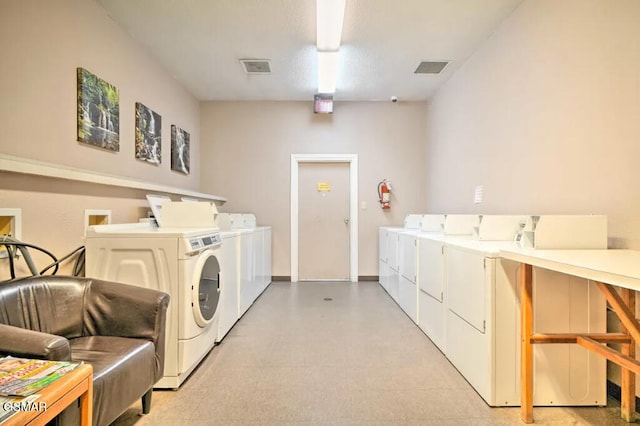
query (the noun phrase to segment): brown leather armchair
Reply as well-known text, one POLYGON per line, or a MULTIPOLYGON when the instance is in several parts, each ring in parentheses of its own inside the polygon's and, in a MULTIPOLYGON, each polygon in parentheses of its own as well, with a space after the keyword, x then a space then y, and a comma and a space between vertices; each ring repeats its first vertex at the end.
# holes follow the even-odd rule
MULTIPOLYGON (((164 364, 164 348, 166 313, 170 295, 159 291, 119 283, 87 278, 56 276, 36 276, 0 284, 0 354, 43 359, 87 362, 93 366, 94 376, 93 424, 102 426, 111 423, 138 399, 142 398, 143 413, 149 413, 153 385, 162 377, 164 364)), ((67 424, 63 416, 62 425, 67 424)))

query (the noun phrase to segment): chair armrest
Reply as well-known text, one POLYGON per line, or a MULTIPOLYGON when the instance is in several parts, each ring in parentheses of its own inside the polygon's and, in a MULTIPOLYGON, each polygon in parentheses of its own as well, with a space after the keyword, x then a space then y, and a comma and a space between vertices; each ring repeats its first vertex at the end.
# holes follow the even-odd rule
POLYGON ((43 359, 59 361, 71 361, 71 352, 69 342, 66 338, 59 336, 30 330, 3 324, 0 324, 0 353, 20 357, 43 359))
POLYGON ((169 295, 161 291, 114 282, 95 279, 91 279, 91 284, 86 288, 83 317, 83 335, 115 336, 147 339, 154 343, 156 352, 157 372, 161 375, 156 378, 159 379, 162 375, 164 362, 165 342, 165 328, 169 295))

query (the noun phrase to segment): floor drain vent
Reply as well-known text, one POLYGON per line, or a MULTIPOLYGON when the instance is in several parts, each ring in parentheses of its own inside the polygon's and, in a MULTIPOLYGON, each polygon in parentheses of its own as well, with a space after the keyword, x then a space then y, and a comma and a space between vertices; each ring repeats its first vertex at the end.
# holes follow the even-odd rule
POLYGON ((334 299, 327 297, 322 300, 326 301, 331 301, 334 299))

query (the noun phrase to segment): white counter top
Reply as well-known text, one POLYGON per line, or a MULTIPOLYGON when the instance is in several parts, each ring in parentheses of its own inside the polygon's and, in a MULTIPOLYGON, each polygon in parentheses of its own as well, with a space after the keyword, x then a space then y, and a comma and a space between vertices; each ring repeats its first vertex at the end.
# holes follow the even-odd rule
POLYGON ((500 257, 567 274, 635 290, 640 292, 640 251, 632 250, 615 249, 547 250, 524 248, 514 246, 500 250, 500 257))

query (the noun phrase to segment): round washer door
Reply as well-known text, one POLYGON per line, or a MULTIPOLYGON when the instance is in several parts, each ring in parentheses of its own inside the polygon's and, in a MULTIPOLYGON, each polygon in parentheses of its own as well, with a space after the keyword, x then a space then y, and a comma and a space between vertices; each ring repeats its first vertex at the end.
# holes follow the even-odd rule
POLYGON ((217 309, 220 296, 220 265, 217 258, 212 250, 208 250, 199 255, 194 271, 192 290, 192 308, 195 321, 200 327, 204 327, 211 322, 217 309))

